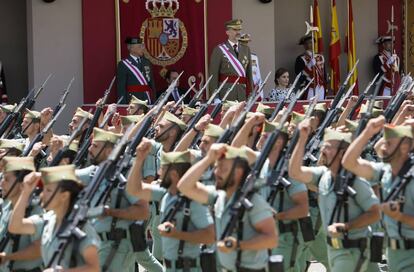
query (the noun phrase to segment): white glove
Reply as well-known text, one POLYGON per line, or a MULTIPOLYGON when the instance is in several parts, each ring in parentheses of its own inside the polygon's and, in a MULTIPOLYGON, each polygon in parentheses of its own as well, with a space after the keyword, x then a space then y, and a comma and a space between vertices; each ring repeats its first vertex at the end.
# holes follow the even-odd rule
POLYGON ((314 66, 316 65, 316 60, 314 57, 312 58, 311 59, 307 65, 308 68, 310 69, 314 66))
POLYGON ((218 104, 222 102, 221 101, 220 99, 216 97, 213 102, 214 104, 218 104))
POLYGON ((397 57, 394 53, 388 60, 387 63, 387 65, 391 65, 396 61, 397 57))

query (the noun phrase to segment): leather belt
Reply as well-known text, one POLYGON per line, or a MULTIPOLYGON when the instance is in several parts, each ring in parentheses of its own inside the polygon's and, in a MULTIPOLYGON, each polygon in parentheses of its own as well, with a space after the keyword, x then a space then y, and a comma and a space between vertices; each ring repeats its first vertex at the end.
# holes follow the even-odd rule
MULTIPOLYGON (((244 268, 240 268, 236 271, 239 272, 264 272, 267 270, 263 269, 256 269, 244 268)), ((234 271, 225 269, 221 269, 220 272, 236 272, 234 271)))
POLYGON ((248 82, 247 77, 240 77, 236 75, 228 75, 220 74, 219 79, 220 82, 222 82, 227 78, 228 78, 227 83, 234 83, 239 77, 239 80, 237 84, 247 84, 248 82))
POLYGON ((115 232, 108 232, 98 233, 102 241, 109 241, 107 240, 113 241, 125 239, 127 238, 127 231, 128 230, 116 228, 118 229, 115 229, 115 232))
POLYGON ((168 268, 174 268, 173 265, 174 261, 175 263, 175 269, 183 269, 184 267, 191 268, 197 267, 197 259, 185 258, 181 258, 175 261, 164 259, 164 263, 167 269, 168 268))
POLYGON ((293 232, 297 232, 298 230, 297 222, 293 222, 286 224, 280 221, 279 222, 278 226, 279 232, 280 234, 284 233, 293 232))
POLYGON ((414 249, 414 240, 410 239, 393 239, 389 238, 388 241, 388 247, 394 250, 403 249, 409 250, 410 249, 414 249))
POLYGON ((367 239, 365 238, 350 240, 352 239, 343 239, 327 237, 327 241, 330 246, 336 249, 345 248, 345 249, 352 248, 366 248, 367 246, 367 239))

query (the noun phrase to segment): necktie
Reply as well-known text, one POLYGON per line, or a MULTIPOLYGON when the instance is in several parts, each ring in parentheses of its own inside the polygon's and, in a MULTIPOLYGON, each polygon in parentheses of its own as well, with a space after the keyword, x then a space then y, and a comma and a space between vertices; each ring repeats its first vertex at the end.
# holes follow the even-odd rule
POLYGON ((234 44, 233 47, 236 55, 238 58, 238 53, 237 46, 238 48, 237 44, 234 44))

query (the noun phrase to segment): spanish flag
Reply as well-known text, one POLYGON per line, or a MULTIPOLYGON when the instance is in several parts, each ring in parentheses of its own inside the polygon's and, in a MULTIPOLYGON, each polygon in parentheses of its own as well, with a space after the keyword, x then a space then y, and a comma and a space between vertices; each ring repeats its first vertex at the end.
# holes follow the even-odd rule
POLYGON ((338 23, 336 4, 336 0, 331 0, 331 37, 329 50, 330 60, 330 65, 331 69, 330 70, 331 78, 330 82, 331 88, 334 92, 335 95, 338 90, 340 83, 340 66, 339 59, 341 52, 340 39, 338 23))
MULTIPOLYGON (((350 71, 355 64, 357 59, 356 56, 355 31, 354 33, 353 9, 352 11, 352 0, 348 0, 348 15, 347 30, 345 40, 346 38, 346 43, 345 52, 347 52, 348 56, 348 72, 350 71)), ((356 68, 351 78, 350 77, 349 85, 352 85, 356 81, 356 85, 353 92, 356 96, 359 92, 358 87, 358 69, 356 68)))
POLYGON ((318 27, 319 32, 315 32, 315 53, 322 53, 323 51, 323 44, 322 33, 320 16, 318 0, 314 0, 314 4, 313 21, 313 25, 314 27, 318 27))

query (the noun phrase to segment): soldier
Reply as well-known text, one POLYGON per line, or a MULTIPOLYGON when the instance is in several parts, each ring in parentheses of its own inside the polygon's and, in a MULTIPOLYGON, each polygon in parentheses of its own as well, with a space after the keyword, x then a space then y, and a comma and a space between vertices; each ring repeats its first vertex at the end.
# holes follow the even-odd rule
POLYGON ((240 36, 240 32, 242 28, 242 20, 238 19, 236 20, 232 20, 225 23, 226 33, 228 37, 227 41, 215 47, 212 53, 210 61, 209 73, 214 76, 210 82, 210 93, 217 89, 221 82, 228 78, 227 84, 220 93, 221 98, 224 94, 231 85, 239 78, 238 83, 228 97, 229 100, 245 101, 253 85, 251 54, 249 47, 238 42, 240 36))
MULTIPOLYGON (((106 180, 100 186, 97 192, 91 201, 91 207, 98 207, 103 205, 105 207, 102 216, 94 220, 92 223, 102 241, 99 255, 101 267, 103 271, 117 271, 121 266, 124 271, 135 271, 135 261, 137 261, 146 268, 151 271, 162 271, 161 265, 155 260, 146 247, 143 228, 140 229, 141 233, 134 231, 134 227, 139 228, 133 221, 148 219, 148 204, 126 193, 121 184, 118 186, 111 185, 110 181, 106 180), (136 240, 141 240, 142 244, 136 244, 136 240)), ((89 149, 89 159, 93 165, 76 171, 77 176, 80 178, 81 182, 87 186, 90 182, 100 163, 107 159, 121 135, 108 132, 95 127, 92 144, 89 149)))
POLYGON ((398 56, 393 51, 392 53, 393 44, 395 41, 394 37, 388 36, 380 36, 376 41, 380 48, 380 52, 374 57, 373 62, 373 69, 375 74, 379 73, 381 77, 384 74, 383 80, 384 80, 382 88, 382 95, 387 96, 392 96, 398 88, 398 84, 396 84, 400 81, 399 74, 399 70, 400 60, 398 56))
MULTIPOLYGON (((173 101, 177 102, 186 92, 186 90, 180 87, 179 80, 176 85, 176 86, 168 99, 168 101, 173 101)), ((173 82, 178 78, 179 74, 176 70, 171 69, 166 72, 165 77, 164 77, 168 85, 169 85, 173 82)), ((190 101, 190 97, 188 96, 183 99, 184 104, 188 104, 190 101)), ((157 98, 161 96, 166 90, 166 89, 158 93, 157 98)))
POLYGON ((2 123, 5 119, 9 113, 10 113, 14 110, 15 106, 16 105, 0 105, 0 123, 2 123))
POLYGON ((41 129, 40 125, 41 117, 41 113, 37 111, 35 111, 27 110, 24 118, 21 125, 22 129, 22 133, 27 136, 27 137, 25 144, 27 147, 38 133, 39 133, 41 129))
POLYGON ((87 117, 87 120, 82 129, 82 132, 78 138, 81 144, 82 144, 84 135, 89 125, 90 121, 92 121, 93 117, 93 115, 79 107, 78 107, 75 112, 68 126, 69 130, 69 133, 71 133, 78 128, 83 118, 87 117))
MULTIPOLYGON (((0 139, 0 161, 3 157, 8 156, 16 156, 16 157, 20 156, 24 149, 25 144, 21 142, 23 141, 18 140, 0 139)), ((0 166, 1 168, 1 164, 0 166)))
MULTIPOLYGON (((205 157, 191 167, 181 179, 178 185, 178 189, 186 196, 200 203, 214 205, 214 211, 217 237, 220 237, 230 219, 231 208, 233 203, 237 197, 236 193, 250 171, 250 165, 255 161, 256 157, 255 153, 250 149, 246 147, 239 148, 233 147, 223 144, 213 144, 205 157), (214 172, 216 183, 216 189, 208 187, 197 181, 212 163, 217 163, 214 172)), ((268 258, 267 249, 274 248, 277 244, 277 236, 275 223, 272 214, 271 208, 259 194, 255 193, 250 200, 253 204, 253 208, 245 211, 243 219, 239 222, 239 230, 223 240, 217 241, 217 247, 220 264, 225 271, 265 271, 267 266, 268 258)))
POLYGON ((332 129, 325 130, 320 156, 324 166, 303 167, 304 152, 306 143, 311 131, 311 123, 313 119, 306 119, 298 125, 299 139, 289 163, 289 176, 298 181, 318 188, 318 203, 320 210, 323 229, 327 237, 329 265, 332 271, 365 271, 368 265, 370 253, 368 237, 370 236, 370 224, 374 223, 380 219, 379 202, 369 183, 356 177, 349 185, 357 192, 355 196, 349 196, 341 204, 341 178, 339 174, 343 155, 351 142, 351 133, 342 133, 332 129))
POLYGON ((295 73, 298 74, 303 71, 303 74, 300 80, 299 85, 305 85, 313 78, 315 79, 309 88, 306 96, 308 100, 316 95, 319 100, 323 100, 325 96, 326 77, 324 65, 325 65, 325 61, 323 55, 312 52, 312 35, 308 35, 304 36, 300 39, 299 44, 304 46, 305 52, 297 57, 295 64, 295 73))
POLYGON ((136 97, 133 95, 131 95, 130 103, 129 104, 127 110, 128 115, 138 115, 145 114, 148 112, 149 108, 148 101, 146 100, 141 100, 136 97))
MULTIPOLYGON (((260 70, 259 59, 256 53, 252 52, 251 54, 252 68, 252 74, 254 86, 257 86, 261 84, 262 83, 262 79, 260 70)), ((240 38, 239 37, 239 42, 248 46, 248 44, 251 40, 251 38, 250 34, 242 34, 240 38)))
MULTIPOLYGON (((9 225, 9 232, 19 234, 34 235, 35 239, 41 239, 41 252, 44 265, 48 264, 51 260, 60 243, 60 239, 57 238, 60 226, 66 223, 66 218, 72 209, 78 195, 83 188, 83 186, 75 175, 75 169, 73 165, 50 167, 41 169, 41 173, 32 172, 24 178, 22 192, 12 214, 9 225), (48 211, 44 214, 25 217, 25 211, 32 194, 41 178, 44 184, 44 188, 41 198, 42 206, 48 211)), ((60 267, 43 270, 48 272, 57 271, 76 267, 85 271, 100 271, 98 254, 99 242, 99 238, 90 224, 86 223, 81 230, 86 234, 83 238, 74 240, 64 252, 63 258, 60 262, 60 267)))
POLYGON ((183 106, 182 109, 181 118, 180 118, 184 123, 189 124, 189 123, 193 117, 197 114, 199 110, 197 109, 192 108, 187 106, 183 106))
POLYGON ((152 146, 150 141, 144 139, 137 148, 137 158, 128 178, 127 190, 134 195, 148 201, 156 201, 160 203, 160 212, 161 224, 157 228, 161 236, 163 257, 166 271, 201 271, 199 258, 200 254, 200 244, 209 244, 214 242, 215 235, 214 230, 213 220, 207 207, 184 197, 179 195, 176 187, 179 180, 182 176, 191 166, 191 154, 189 151, 179 152, 163 152, 161 156, 161 181, 160 186, 143 183, 141 174, 143 163, 145 158, 151 150, 152 146), (183 201, 183 205, 179 206, 181 201, 183 201))
MULTIPOLYGON (((36 240, 34 236, 30 235, 12 235, 7 230, 11 214, 18 201, 19 196, 22 192, 22 184, 24 176, 35 170, 33 158, 29 157, 3 157, 4 164, 3 175, 1 182, 2 196, 5 202, 2 206, 0 221, 0 235, 1 239, 0 244, 1 245, 0 252, 0 271, 41 271, 42 263, 40 252, 35 249, 40 247, 40 242, 36 240), (31 260, 27 260, 31 250, 34 253, 31 260)), ((30 202, 24 214, 30 216, 43 213, 42 208, 38 205, 30 202)))
POLYGON ((146 100, 150 103, 154 100, 156 91, 153 76, 152 65, 148 59, 144 57, 145 46, 141 38, 137 37, 130 37, 125 40, 129 52, 129 56, 118 63, 117 74, 117 83, 118 99, 123 97, 121 103, 126 105, 129 101, 129 95, 133 93, 138 98, 142 100, 146 100))
POLYGON ((385 230, 388 237, 387 248, 387 258, 390 271, 412 271, 414 268, 414 261, 413 257, 414 249, 414 213, 414 183, 412 182, 412 173, 408 174, 405 186, 401 184, 404 176, 411 170, 412 164, 412 158, 409 156, 413 146, 413 135, 411 126, 399 126, 385 125, 385 118, 381 116, 369 121, 364 131, 353 142, 344 156, 342 162, 344 167, 356 175, 364 178, 374 184, 380 184, 382 199, 381 209, 384 214, 383 221, 385 230), (382 162, 370 162, 364 159, 360 158, 361 153, 371 138, 383 129, 384 134, 383 139, 379 143, 382 162), (389 195, 398 191, 395 190, 399 190, 394 198, 388 199, 389 195))

